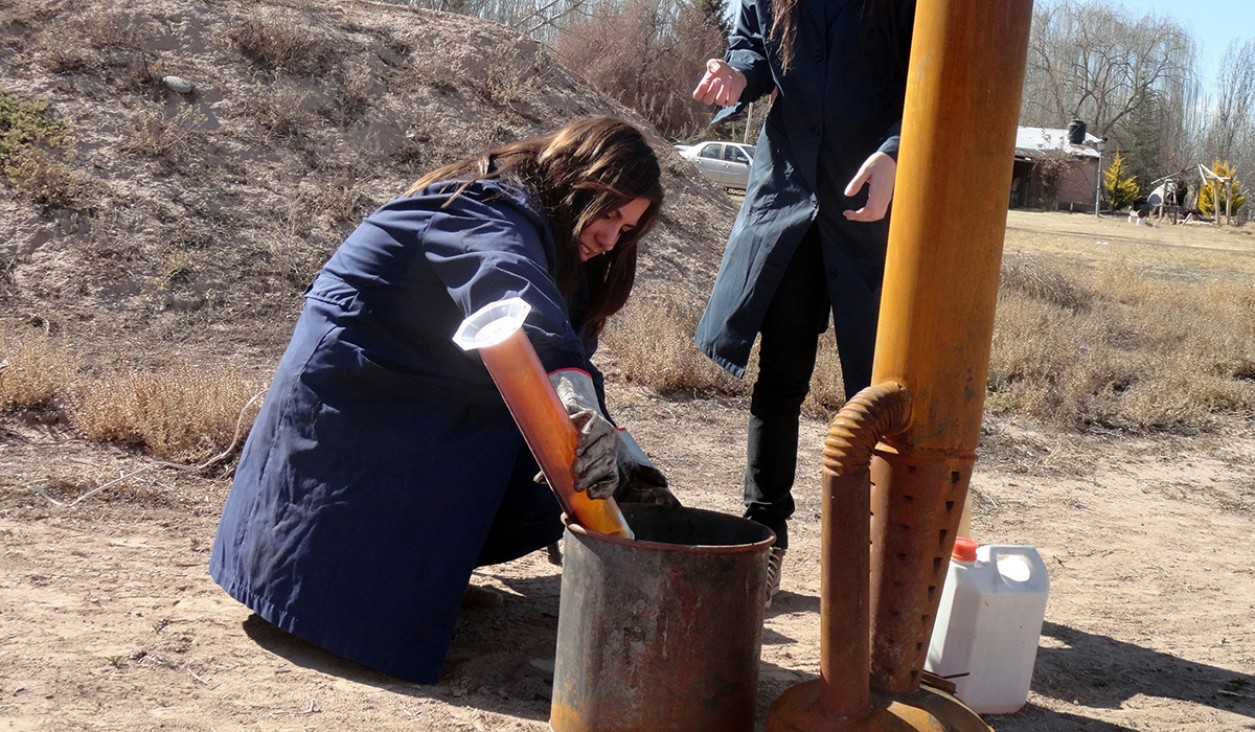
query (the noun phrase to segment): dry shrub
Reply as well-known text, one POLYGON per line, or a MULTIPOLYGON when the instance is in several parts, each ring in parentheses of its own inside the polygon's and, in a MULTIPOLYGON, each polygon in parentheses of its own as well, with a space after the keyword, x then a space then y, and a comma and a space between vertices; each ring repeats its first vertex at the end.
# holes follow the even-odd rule
POLYGON ((73 406, 67 415, 72 425, 86 438, 104 442, 115 442, 145 449, 156 457, 171 460, 196 460, 220 452, 231 445, 241 412, 260 387, 244 379, 234 370, 222 366, 200 367, 189 365, 175 365, 156 373, 135 371, 107 374, 83 383, 77 391, 73 406))
POLYGON ((134 57, 143 55, 143 49, 151 34, 133 12, 104 4, 86 6, 81 13, 77 14, 65 30, 43 39, 40 64, 53 74, 79 73, 133 63, 134 57))
POLYGON ((480 92, 490 101, 503 106, 508 106, 531 95, 546 82, 543 75, 547 67, 535 44, 514 44, 500 43, 484 56, 482 69, 477 73, 470 74, 469 78, 478 80, 480 92))
POLYGON ((1005 286, 1001 292, 991 358, 988 407, 993 411, 1023 415, 1067 427, 1084 429, 1101 428, 1138 432, 1204 430, 1212 414, 1255 415, 1255 381, 1245 375, 1255 361, 1255 299, 1239 295, 1250 286, 1237 280, 1153 276, 1116 263, 1095 271, 1081 269, 1056 275, 1066 280, 1067 286, 1049 288, 1049 293, 1072 292, 1067 297, 1030 295, 1031 288, 1005 286), (1078 309, 1074 303, 1089 301, 1090 307, 1078 309))
POLYGON ((118 10, 107 3, 88 6, 76 24, 82 36, 92 48, 105 49, 139 50, 144 46, 148 35, 140 23, 131 13, 118 10))
POLYGON ((298 15, 282 15, 278 13, 258 10, 235 19, 235 24, 224 32, 227 41, 258 66, 270 71, 297 74, 319 74, 330 68, 332 61, 330 46, 298 15))
POLYGON ((343 70, 335 78, 331 86, 332 102, 331 118, 342 126, 347 126, 358 120, 369 110, 372 102, 378 97, 381 85, 369 66, 360 63, 343 70))
POLYGON ((122 149, 137 154, 162 159, 168 162, 175 163, 182 159, 198 141, 201 135, 200 129, 208 119, 194 107, 187 106, 172 116, 167 115, 163 107, 154 106, 140 111, 132 119, 128 139, 122 149))
POLYGON ((279 87, 273 90, 268 98, 251 98, 245 103, 249 114, 274 138, 292 142, 305 138, 307 130, 317 126, 318 117, 312 108, 311 94, 292 88, 279 87))
POLYGON ((80 363, 65 342, 41 332, 16 333, 0 329, 0 363, 8 364, 0 371, 0 410, 9 411, 55 409, 66 395, 71 392, 80 363))
POLYGON ((71 43, 53 43, 44 50, 40 58, 40 63, 48 73, 66 75, 85 72, 101 65, 99 56, 85 46, 71 43))
POLYGON ((644 385, 661 394, 710 395, 720 394, 727 395, 748 393, 745 383, 730 376, 696 348, 692 337, 700 312, 696 307, 676 300, 659 298, 637 298, 608 323, 604 338, 607 348, 613 352, 623 380, 644 385))

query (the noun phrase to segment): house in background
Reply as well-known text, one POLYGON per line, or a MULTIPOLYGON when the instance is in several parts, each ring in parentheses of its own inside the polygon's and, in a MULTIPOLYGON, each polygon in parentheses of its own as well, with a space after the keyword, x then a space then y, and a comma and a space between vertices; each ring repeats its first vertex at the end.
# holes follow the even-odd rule
POLYGON ((1099 170, 1101 155, 1096 146, 1101 138, 1085 133, 1086 145, 1075 145, 1069 142, 1067 129, 1018 126, 1010 201, 1011 208, 1026 207, 1093 212, 1097 190, 1099 170))

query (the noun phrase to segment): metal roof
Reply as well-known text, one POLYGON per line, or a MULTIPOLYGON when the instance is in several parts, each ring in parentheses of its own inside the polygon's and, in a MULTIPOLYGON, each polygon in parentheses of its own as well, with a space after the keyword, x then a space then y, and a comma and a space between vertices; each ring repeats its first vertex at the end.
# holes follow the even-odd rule
POLYGON ((1074 157, 1098 158, 1100 153, 1092 146, 1099 141, 1098 137, 1087 132, 1085 138, 1088 145, 1082 146, 1074 145, 1069 142, 1066 129, 1019 126, 1017 130, 1016 149, 1016 157, 1035 158, 1048 154, 1059 152, 1074 157))

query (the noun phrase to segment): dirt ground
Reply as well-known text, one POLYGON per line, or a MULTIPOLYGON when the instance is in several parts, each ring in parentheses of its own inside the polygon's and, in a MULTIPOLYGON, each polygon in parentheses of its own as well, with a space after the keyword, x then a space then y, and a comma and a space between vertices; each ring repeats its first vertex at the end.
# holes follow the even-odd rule
MULTIPOLYGON (((265 625, 215 587, 206 574, 209 547, 229 478, 161 467, 136 454, 84 443, 34 419, 0 423, 0 715, 0 730, 433 730, 547 730, 561 573, 542 553, 481 572, 475 581, 506 593, 504 606, 465 610, 440 684, 431 687, 406 683, 339 660, 265 625), (80 501, 74 499, 126 476, 80 501)), ((1012 420, 987 418, 974 480, 973 534, 980 542, 1033 545, 1048 564, 1050 596, 1029 701, 1018 714, 985 718, 1001 732, 1255 729, 1255 485, 1255 430, 1249 422, 1222 423, 1211 435, 1138 438, 1060 433, 1012 420)), ((645 391, 613 389, 611 407, 664 469, 686 505, 738 513, 746 404, 735 399, 665 400, 645 391)), ((785 689, 818 674, 820 508, 817 493, 824 420, 803 424, 802 478, 782 592, 765 619, 756 729, 763 730, 768 707, 785 689)), ((1012 213, 1007 246, 1015 247, 1015 229, 1040 227, 1043 219, 1012 213)), ((1236 256, 1251 256, 1244 239, 1234 239, 1236 256)), ((1113 236, 1139 232, 1103 222, 1113 236)), ((1075 225, 1080 219, 1060 217, 1051 224, 1075 225)))
MULTIPOLYGON (((419 687, 334 658, 261 623, 208 580, 205 564, 227 481, 165 468, 150 469, 67 507, 77 495, 152 464, 131 454, 89 446, 40 425, 7 424, 0 447, 0 730, 459 730, 547 730, 561 573, 541 553, 481 573, 476 580, 506 593, 503 607, 465 610, 441 684, 419 687)), ((1249 430, 1223 438, 1103 439, 1052 434, 1002 420, 987 423, 983 455, 972 482, 977 495, 973 532, 982 543, 1032 544, 1048 564, 1051 589, 1029 704, 1018 714, 986 719, 1002 731, 1255 730, 1255 551, 1249 538, 1255 526, 1255 438, 1249 430)), ((641 392, 619 392, 616 410, 654 454, 688 505, 737 512, 744 406, 734 401, 665 402, 641 392)), ((818 674, 819 517, 816 479, 798 489, 799 506, 781 594, 767 615, 762 652, 757 729, 762 729, 768 705, 786 688, 818 674)), ((825 422, 804 423, 804 461, 816 478, 825 422)))
MULTIPOLYGON (((148 363, 199 350, 248 363, 276 361, 310 274, 367 206, 387 199, 424 169, 492 142, 539 133, 580 114, 623 113, 515 33, 460 17, 364 2, 167 2, 84 4, 24 0, 0 4, 0 68, 7 90, 46 97, 80 134, 77 170, 91 177, 90 206, 48 215, 14 194, 0 197, 0 319, 63 332, 94 327, 102 362, 148 363), (260 17, 259 29, 301 28, 312 69, 265 72, 226 39, 260 17), (183 100, 150 83, 169 72, 196 82, 198 94, 183 100), (278 140, 266 130, 277 109, 302 122, 301 135, 278 140), (178 133, 176 109, 204 121, 185 137, 142 138, 142 130, 178 133), (333 115, 358 103, 354 78, 370 93, 358 120, 333 115), (342 187, 361 199, 343 211, 325 204, 342 187), (133 150, 135 141, 161 144, 148 157, 133 150)), ((39 414, 0 417, 0 730, 255 731, 278 730, 546 730, 549 717, 561 571, 540 554, 481 573, 476 580, 506 593, 503 606, 465 611, 440 684, 416 686, 344 662, 261 624, 209 580, 205 565, 229 479, 229 460, 206 475, 159 465, 139 453, 83 442, 39 414)), ((988 720, 1001 731, 1255 730, 1255 430, 1249 422, 1221 424, 1207 436, 1135 439, 1058 433, 1009 420, 990 419, 975 470, 973 534, 980 542, 1034 545, 1048 563, 1051 588, 1031 696, 1022 712, 988 720)), ((612 386, 611 406, 668 475, 685 504, 739 514, 746 404, 736 399, 682 401, 612 386)), ((763 730, 768 707, 785 689, 818 674, 819 454, 826 421, 806 420, 792 544, 780 595, 766 617, 756 722, 763 730)), ((1083 216, 1010 212, 1007 246, 1072 256, 1115 259, 1153 251, 1165 267, 1186 268, 1221 255, 1255 278, 1255 240, 1250 231, 1186 238, 1187 227, 1144 228, 1083 216), (1043 230, 1055 235, 1030 245, 1016 239, 1043 230)), ((699 296, 712 276, 734 207, 671 154, 665 162, 670 216, 653 236, 641 273, 643 290, 699 296)))

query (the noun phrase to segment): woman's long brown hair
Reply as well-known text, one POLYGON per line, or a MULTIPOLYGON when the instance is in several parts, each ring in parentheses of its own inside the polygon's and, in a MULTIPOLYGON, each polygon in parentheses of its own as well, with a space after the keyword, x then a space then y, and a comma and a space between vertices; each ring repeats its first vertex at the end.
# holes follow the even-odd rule
MULTIPOLYGON (((797 26, 797 8, 799 0, 772 0, 772 18, 768 38, 778 43, 779 53, 779 60, 783 73, 787 74, 792 65, 797 26)), ((874 33, 879 36, 878 41, 898 46, 904 34, 908 37, 911 29, 897 28, 898 20, 896 11, 901 4, 900 0, 862 0, 862 12, 864 19, 871 20, 867 27, 874 33)), ((903 73, 905 73, 905 59, 910 46, 905 49, 897 49, 903 73)))
POLYGON ((605 116, 579 120, 550 134, 490 149, 479 157, 446 165, 425 175, 408 190, 407 196, 439 182, 455 182, 449 201, 461 193, 473 181, 500 178, 535 190, 553 229, 558 256, 555 277, 568 303, 587 277, 589 298, 583 313, 582 331, 589 337, 598 336, 607 318, 623 307, 635 281, 637 243, 656 222, 663 199, 660 169, 655 153, 637 129, 621 119, 605 116), (614 249, 582 264, 579 259, 579 234, 592 222, 639 198, 646 198, 650 204, 635 227, 622 235, 614 249))

